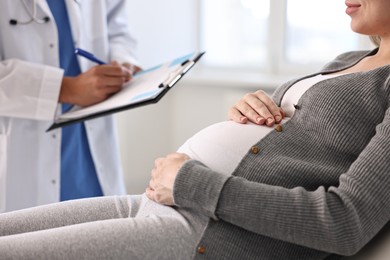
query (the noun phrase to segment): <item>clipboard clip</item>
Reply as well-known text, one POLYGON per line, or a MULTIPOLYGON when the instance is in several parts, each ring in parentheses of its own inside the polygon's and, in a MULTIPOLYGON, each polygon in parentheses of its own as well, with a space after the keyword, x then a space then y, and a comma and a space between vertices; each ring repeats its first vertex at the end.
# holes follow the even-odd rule
POLYGON ((189 60, 184 61, 179 68, 179 69, 171 73, 171 74, 165 82, 160 84, 159 87, 160 88, 167 86, 168 87, 172 87, 176 82, 180 80, 183 75, 187 72, 195 65, 195 61, 191 60, 187 59, 189 60))
POLYGON ((192 59, 188 59, 181 63, 181 66, 175 71, 171 73, 167 80, 159 85, 159 88, 168 87, 172 87, 176 82, 180 80, 182 76, 188 72, 196 63, 205 53, 206 52, 202 52, 192 59))
POLYGON ((178 73, 172 73, 170 77, 163 83, 162 83, 157 87, 162 88, 167 87, 171 88, 176 82, 180 80, 180 79, 183 75, 182 73, 176 74, 178 73))

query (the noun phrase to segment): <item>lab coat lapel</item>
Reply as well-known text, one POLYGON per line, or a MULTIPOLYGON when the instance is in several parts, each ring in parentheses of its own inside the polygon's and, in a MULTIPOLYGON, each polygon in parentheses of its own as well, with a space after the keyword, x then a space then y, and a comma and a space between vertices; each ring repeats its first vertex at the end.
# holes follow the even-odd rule
POLYGON ((79 47, 80 37, 80 25, 82 25, 81 18, 81 7, 79 1, 71 0, 65 0, 66 5, 69 18, 70 25, 72 33, 73 40, 76 46, 74 47, 79 47))
MULTIPOLYGON (((82 30, 81 26, 83 26, 82 17, 82 1, 74 0, 65 0, 65 1, 67 8, 72 35, 75 47, 86 48, 82 45, 85 41, 83 38, 82 30)), ((82 71, 84 71, 88 66, 87 60, 77 57, 82 71)))
MULTIPOLYGON (((80 32, 81 16, 80 5, 79 1, 73 0, 65 0, 66 8, 67 6, 67 11, 71 28, 72 34, 73 39, 76 44, 79 42, 80 36, 80 32)), ((54 17, 53 17, 49 7, 46 0, 37 0, 37 8, 40 8, 42 12, 49 16, 52 21, 54 21, 54 17)))
POLYGON ((46 1, 47 0, 37 0, 37 13, 41 13, 39 12, 39 8, 45 15, 49 16, 52 20, 54 19, 51 12, 49 7, 46 1))

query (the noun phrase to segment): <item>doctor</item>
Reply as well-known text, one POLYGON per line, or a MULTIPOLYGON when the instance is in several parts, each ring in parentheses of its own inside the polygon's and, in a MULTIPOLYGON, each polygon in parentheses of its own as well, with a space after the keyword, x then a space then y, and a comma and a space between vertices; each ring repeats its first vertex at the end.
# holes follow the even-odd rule
POLYGON ((128 22, 126 14, 128 0, 1 0, 0 5, 0 212, 9 211, 64 200, 105 195, 126 194, 121 170, 115 130, 111 116, 72 125, 59 130, 46 132, 54 117, 74 105, 84 106, 99 102, 121 89, 124 82, 130 80, 133 72, 139 70, 133 52, 135 41, 129 33, 128 22), (97 65, 86 59, 73 55, 76 46, 89 51, 104 61, 113 61, 105 65, 97 65))

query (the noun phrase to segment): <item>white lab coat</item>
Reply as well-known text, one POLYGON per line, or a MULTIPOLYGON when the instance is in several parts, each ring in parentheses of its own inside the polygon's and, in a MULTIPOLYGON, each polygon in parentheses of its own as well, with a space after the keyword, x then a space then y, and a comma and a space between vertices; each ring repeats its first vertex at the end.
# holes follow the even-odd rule
MULTIPOLYGON (((24 208, 59 201, 60 173, 61 129, 46 132, 53 119, 61 111, 58 99, 63 72, 59 67, 58 43, 57 30, 54 19, 45 0, 37 0, 37 17, 42 18, 46 16, 50 17, 50 22, 43 24, 33 22, 27 25, 9 25, 10 18, 25 21, 31 19, 20 0, 1 0, 0 5, 0 153, 0 212, 24 208)), ((128 22, 126 14, 127 0, 65 0, 68 10, 74 42, 76 46, 92 52, 101 59, 106 60, 128 61, 137 65, 132 52, 135 42, 128 32, 128 22)), ((90 149, 104 195, 125 194, 125 190, 116 138, 116 131, 111 116, 85 122, 90 149)), ((78 58, 83 72, 95 64, 83 58, 78 58)), ((25 1, 32 8, 33 0, 25 1)))

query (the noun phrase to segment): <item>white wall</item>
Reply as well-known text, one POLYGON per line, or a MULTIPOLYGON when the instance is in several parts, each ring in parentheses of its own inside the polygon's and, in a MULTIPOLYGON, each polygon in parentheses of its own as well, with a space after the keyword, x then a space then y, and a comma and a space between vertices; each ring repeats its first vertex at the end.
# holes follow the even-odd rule
MULTIPOLYGON (((141 1, 129 0, 131 8, 129 9, 131 30, 138 41, 138 57, 143 67, 147 68, 165 61, 190 52, 196 49, 196 26, 194 22, 195 16, 196 0, 145 0, 141 1)), ((156 104, 116 114, 122 159, 128 193, 136 193, 143 192, 148 182, 150 173, 155 158, 164 155, 171 150, 171 128, 173 119, 170 113, 170 98, 168 96, 156 104)))
MULTIPOLYGON (((204 76, 199 64, 191 71, 158 103, 116 114, 121 151, 127 189, 129 193, 138 193, 143 192, 148 183, 151 170, 155 159, 177 149, 185 140, 203 127, 227 118, 227 111, 231 104, 244 94, 256 87, 252 83, 244 81, 247 77, 240 78, 236 75, 232 76, 232 72, 224 72, 218 75, 226 80, 199 80, 198 74, 204 76)), ((197 0, 146 0, 140 1, 130 0, 133 7, 130 11, 130 22, 139 43, 138 53, 141 62, 146 68, 192 51, 197 50, 197 34, 198 28, 196 17, 197 0)), ((260 85, 263 80, 255 79, 260 85)), ((273 83, 267 86, 273 88, 273 83)))
POLYGON ((195 81, 183 79, 183 81, 176 84, 172 90, 162 99, 158 103, 119 113, 115 115, 117 120, 121 151, 127 189, 129 193, 138 193, 143 192, 149 180, 150 173, 155 159, 160 156, 164 156, 168 153, 173 152, 188 138, 201 129, 213 123, 226 120, 228 108, 235 101, 251 89, 226 88, 204 84, 199 84, 195 81))
POLYGON ((196 10, 198 5, 196 0, 140 0, 128 0, 131 7, 129 11, 130 17, 130 23, 132 30, 138 41, 138 56, 140 60, 145 67, 149 67, 158 64, 162 62, 190 52, 197 48, 196 40, 197 36, 196 10))

